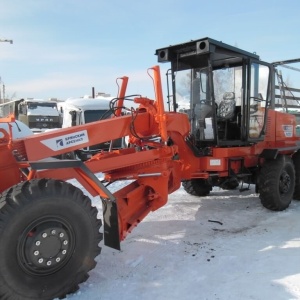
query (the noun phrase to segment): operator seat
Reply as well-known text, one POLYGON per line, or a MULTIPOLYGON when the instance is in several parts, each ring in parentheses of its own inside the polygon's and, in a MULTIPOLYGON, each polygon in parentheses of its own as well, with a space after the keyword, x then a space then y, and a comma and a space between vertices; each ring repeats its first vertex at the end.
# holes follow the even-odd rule
POLYGON ((235 114, 235 93, 233 92, 227 92, 223 94, 223 99, 219 104, 218 113, 217 115, 220 120, 229 120, 233 118, 235 114))
POLYGON ((222 140, 232 139, 235 135, 236 137, 236 132, 228 132, 231 131, 235 131, 237 130, 236 125, 230 123, 234 123, 235 112, 236 104, 235 97, 235 93, 233 92, 227 92, 223 94, 223 99, 219 104, 219 106, 217 111, 218 131, 219 138, 222 140), (229 126, 231 127, 233 128, 229 128, 229 126))

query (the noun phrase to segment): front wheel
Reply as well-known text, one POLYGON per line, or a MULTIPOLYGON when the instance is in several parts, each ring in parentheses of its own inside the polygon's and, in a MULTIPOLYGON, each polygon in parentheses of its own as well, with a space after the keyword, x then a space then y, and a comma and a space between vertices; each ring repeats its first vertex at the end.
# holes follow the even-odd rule
POLYGON ((290 204, 292 200, 293 195, 295 186, 295 171, 293 163, 290 157, 285 155, 279 155, 275 160, 268 160, 263 164, 259 178, 259 190, 261 202, 263 206, 271 210, 277 211, 281 211, 287 208, 290 204))
POLYGON ((87 280, 89 271, 95 267, 96 263, 94 259, 100 252, 99 243, 103 238, 99 231, 102 222, 97 219, 97 209, 91 206, 91 201, 82 191, 70 184, 59 180, 39 179, 21 183, 7 190, 1 197, 0 224, 0 299, 18 299, 22 300, 37 299, 42 300, 65 297, 69 293, 78 290, 78 284, 87 280))

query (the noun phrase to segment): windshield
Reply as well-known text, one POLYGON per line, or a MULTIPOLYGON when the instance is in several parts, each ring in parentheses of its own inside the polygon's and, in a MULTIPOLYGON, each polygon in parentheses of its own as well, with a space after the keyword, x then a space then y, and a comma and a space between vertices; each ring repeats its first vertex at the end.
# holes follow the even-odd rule
POLYGON ((38 116, 54 116, 58 117, 59 113, 58 112, 56 103, 42 103, 36 102, 38 103, 28 103, 27 106, 27 110, 26 107, 22 104, 20 104, 19 112, 23 114, 38 116))
POLYGON ((176 96, 176 100, 179 112, 187 113, 189 117, 192 132, 197 140, 203 141, 206 140, 212 140, 215 138, 214 127, 214 120, 217 116, 219 121, 232 118, 235 111, 241 110, 242 94, 242 67, 230 67, 216 69, 210 72, 210 68, 198 68, 180 71, 176 72, 175 76, 176 96))
MULTIPOLYGON (((208 74, 208 68, 201 69, 195 69, 180 71, 176 72, 175 78, 176 84, 176 101, 180 112, 186 112, 186 110, 194 109, 195 105, 204 100, 210 102, 211 102, 209 89, 208 74)), ((218 105, 223 100, 224 94, 230 92, 234 93, 236 104, 241 106, 242 90, 242 67, 236 67, 232 68, 228 68, 213 70, 213 87, 215 103, 218 105)))
POLYGON ((103 118, 106 118, 110 117, 111 113, 108 113, 107 110, 86 110, 85 112, 84 110, 84 115, 85 123, 89 123, 92 122, 97 121, 103 118))
POLYGON ((31 103, 29 101, 28 105, 28 109, 34 109, 47 107, 55 109, 57 109, 57 104, 55 103, 39 103, 41 102, 31 103))

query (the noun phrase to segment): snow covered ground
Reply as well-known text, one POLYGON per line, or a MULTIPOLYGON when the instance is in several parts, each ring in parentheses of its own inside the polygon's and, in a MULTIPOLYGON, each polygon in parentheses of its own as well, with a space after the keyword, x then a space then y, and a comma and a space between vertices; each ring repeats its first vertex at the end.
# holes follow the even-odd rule
MULTIPOLYGON (((80 290, 72 295, 68 295, 67 299, 74 300, 118 299, 127 300, 141 299, 146 300, 185 299, 194 300, 231 300, 300 299, 300 202, 294 201, 285 212, 272 212, 262 207, 253 185, 249 190, 241 193, 238 189, 230 192, 215 187, 208 197, 201 198, 188 195, 182 188, 169 196, 168 204, 157 211, 150 214, 121 244, 122 250, 118 251, 103 246, 96 268, 90 272, 88 281, 80 285, 80 290)), ((101 210, 101 203, 96 197, 92 202, 101 210)))

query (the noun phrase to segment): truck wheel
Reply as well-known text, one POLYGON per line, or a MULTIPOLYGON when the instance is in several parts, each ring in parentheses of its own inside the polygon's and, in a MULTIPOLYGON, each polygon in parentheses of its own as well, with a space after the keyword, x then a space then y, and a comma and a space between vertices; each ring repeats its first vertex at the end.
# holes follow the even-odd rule
POLYGON ((78 288, 78 284, 87 280, 89 271, 96 266, 95 258, 100 252, 99 242, 103 239, 99 231, 102 222, 97 219, 97 209, 91 206, 91 200, 83 194, 81 190, 66 182, 49 179, 39 179, 25 182, 15 185, 2 194, 0 200, 0 299, 45 300, 65 297, 67 293, 75 292, 78 288))
POLYGON ((231 177, 233 178, 230 178, 224 181, 220 186, 222 189, 227 190, 232 190, 236 189, 239 185, 239 182, 237 178, 231 177))
POLYGON ((76 157, 75 152, 71 151, 73 152, 68 152, 61 155, 62 159, 68 159, 72 160, 77 158, 76 157))
POLYGON ((211 185, 204 179, 194 179, 190 180, 182 181, 182 185, 185 191, 189 194, 196 196, 207 196, 210 192, 212 189, 212 185, 211 185))
POLYGON ((263 206, 271 210, 277 211, 281 211, 287 208, 291 203, 294 191, 295 183, 295 172, 293 163, 290 157, 285 155, 279 155, 276 160, 268 160, 262 165, 259 181, 259 189, 261 202, 263 206))
POLYGON ((300 200, 300 153, 299 151, 295 153, 292 158, 293 160, 295 171, 295 187, 294 192, 293 199, 298 200, 300 200))
POLYGON ((76 159, 76 155, 75 152, 68 152, 60 155, 54 156, 52 157, 63 160, 64 159, 69 159, 73 160, 71 159, 76 159))

